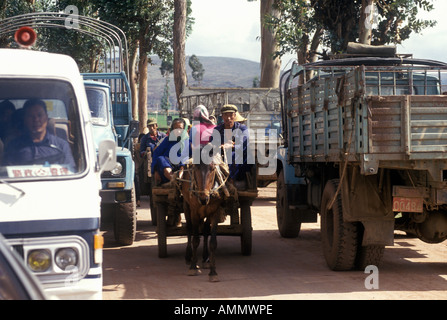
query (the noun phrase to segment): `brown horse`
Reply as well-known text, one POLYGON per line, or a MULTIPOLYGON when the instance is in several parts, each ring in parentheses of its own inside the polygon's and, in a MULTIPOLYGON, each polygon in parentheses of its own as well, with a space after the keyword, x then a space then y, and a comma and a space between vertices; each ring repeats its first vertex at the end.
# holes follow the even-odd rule
POLYGON ((200 243, 200 230, 203 228, 204 241, 203 254, 204 265, 209 257, 209 281, 214 282, 219 281, 216 270, 215 256, 217 245, 217 224, 225 219, 225 215, 223 204, 224 199, 229 195, 225 185, 227 175, 221 169, 223 165, 216 157, 211 164, 189 164, 187 169, 184 170, 181 180, 181 190, 184 200, 184 209, 187 227, 187 235, 188 239, 185 258, 187 263, 191 263, 188 275, 199 275, 200 269, 197 265, 197 249, 200 243), (210 236, 209 248, 210 250, 208 254, 208 236, 210 236))

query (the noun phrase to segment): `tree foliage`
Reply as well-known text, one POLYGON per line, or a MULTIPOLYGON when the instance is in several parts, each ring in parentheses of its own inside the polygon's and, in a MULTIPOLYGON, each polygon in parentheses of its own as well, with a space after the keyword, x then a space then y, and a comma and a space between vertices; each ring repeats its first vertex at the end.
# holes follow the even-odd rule
POLYGON ((161 108, 165 110, 169 110, 171 106, 170 99, 170 93, 169 95, 170 89, 169 83, 170 81, 169 77, 174 71, 174 64, 173 60, 163 60, 161 64, 160 71, 162 76, 166 79, 165 84, 163 95, 161 99, 161 108))
MULTIPOLYGON (((0 0, 0 18, 38 11, 50 11, 57 12, 64 11, 65 6, 72 5, 77 7, 80 14, 111 23, 122 29, 126 35, 129 43, 130 69, 129 79, 131 83, 133 102, 138 101, 140 106, 133 108, 134 117, 139 117, 142 129, 146 122, 147 114, 147 67, 150 62, 150 55, 157 55, 163 60, 172 59, 173 53, 173 36, 174 0, 43 0, 0 0)), ((76 32, 72 30, 43 30, 39 32, 40 49, 55 52, 70 54, 79 64, 81 71, 98 71, 98 62, 102 52, 102 44, 95 39, 76 32)), ((186 37, 190 34, 194 20, 190 15, 190 0, 187 0, 188 5, 186 27, 186 37)), ((0 40, 0 45, 6 46, 5 42, 0 40)))
MULTIPOLYGON (((98 72, 100 69, 100 61, 106 64, 106 59, 104 49, 106 47, 103 39, 87 34, 80 32, 75 28, 71 29, 65 28, 62 24, 60 28, 41 28, 38 30, 39 34, 39 39, 37 46, 39 50, 70 55, 77 62, 81 72, 98 72)), ((65 0, 51 1, 48 0, 44 1, 40 1, 40 10, 46 12, 66 12, 67 6, 77 6, 79 15, 87 16, 97 18, 97 15, 91 3, 84 0, 65 0)), ((79 27, 83 29, 86 27, 79 27)))
MULTIPOLYGON (((423 29, 434 26, 436 22, 429 20, 424 20, 417 17, 420 9, 428 12, 433 10, 433 6, 432 1, 422 0, 376 0, 375 3, 377 10, 377 15, 378 25, 373 28, 371 43, 376 45, 391 44, 398 44, 409 38, 413 32, 420 33, 423 29)), ((346 49, 348 42, 354 42, 358 39, 360 23, 365 23, 360 20, 362 10, 367 9, 362 7, 362 1, 336 0, 329 1, 325 0, 312 0, 311 4, 314 10, 314 19, 320 22, 325 31, 325 40, 324 44, 334 52, 344 51, 346 49)))
MULTIPOLYGON (((281 56, 287 53, 297 53, 299 62, 303 63, 315 60, 315 52, 320 45, 329 49, 334 53, 342 52, 346 49, 348 42, 357 42, 359 35, 362 14, 362 1, 342 0, 276 0, 274 6, 282 12, 279 19, 269 16, 265 18, 270 27, 275 30, 280 48, 275 54, 281 56)), ((426 28, 434 26, 437 22, 418 18, 418 14, 421 10, 429 12, 434 9, 433 1, 425 0, 374 0, 377 10, 377 24, 372 31, 371 43, 376 45, 383 44, 398 44, 410 37, 412 33, 419 33, 426 28)))
POLYGON ((198 82, 200 84, 203 79, 203 78, 205 71, 202 64, 199 59, 196 55, 192 55, 189 59, 188 63, 189 63, 190 68, 192 69, 192 73, 191 74, 194 80, 198 82))

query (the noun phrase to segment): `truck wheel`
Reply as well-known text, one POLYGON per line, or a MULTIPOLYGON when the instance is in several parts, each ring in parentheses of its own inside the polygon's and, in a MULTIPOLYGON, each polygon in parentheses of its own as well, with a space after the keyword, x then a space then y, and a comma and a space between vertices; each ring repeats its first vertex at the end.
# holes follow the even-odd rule
POLYGON ((131 191, 131 200, 130 202, 118 204, 115 211, 114 232, 115 240, 121 245, 130 245, 134 243, 136 232, 136 225, 137 221, 136 214, 136 206, 135 187, 131 191))
POLYGON ((376 245, 364 246, 359 245, 357 253, 357 256, 355 265, 358 270, 365 270, 366 267, 370 265, 378 266, 380 263, 383 257, 385 246, 376 245))
POLYGON ((336 271, 341 271, 350 270, 355 266, 358 240, 358 228, 356 223, 346 222, 343 219, 343 214, 341 194, 338 194, 331 209, 326 208, 335 196, 339 183, 338 179, 327 181, 323 194, 321 204, 321 233, 323 252, 327 263, 330 269, 336 271))
POLYGON ((365 270, 366 267, 370 265, 379 266, 384 254, 385 246, 381 245, 377 245, 361 246, 361 242, 363 238, 364 228, 362 224, 359 224, 359 232, 358 241, 359 239, 355 267, 359 270, 365 270))
POLYGON ((252 251, 252 225, 251 212, 250 203, 247 201, 242 201, 240 209, 241 219, 242 230, 241 241, 241 249, 242 255, 246 256, 250 256, 252 251))
POLYGON ((291 210, 289 207, 289 198, 288 189, 286 183, 285 184, 284 170, 281 170, 278 177, 277 186, 277 191, 276 195, 277 197, 276 203, 277 223, 279 231, 281 236, 285 238, 294 238, 298 237, 300 231, 301 225, 301 221, 298 210, 291 210))
POLYGON ((166 210, 166 204, 158 202, 157 204, 156 202, 157 211, 156 209, 158 222, 157 225, 157 230, 158 250, 158 254, 159 258, 163 258, 167 257, 167 241, 166 210))

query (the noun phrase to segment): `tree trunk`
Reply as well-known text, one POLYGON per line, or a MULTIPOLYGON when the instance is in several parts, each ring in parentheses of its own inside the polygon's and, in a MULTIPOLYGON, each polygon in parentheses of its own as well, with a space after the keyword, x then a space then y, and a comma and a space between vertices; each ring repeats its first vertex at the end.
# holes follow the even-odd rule
POLYGON ((185 53, 186 24, 187 0, 177 0, 173 2, 175 7, 174 16, 174 31, 173 35, 174 67, 174 81, 177 101, 180 111, 181 109, 181 102, 180 97, 185 88, 187 84, 185 53))
POLYGON ((146 126, 147 120, 147 91, 148 69, 148 57, 146 52, 144 48, 144 43, 140 40, 140 46, 139 73, 139 77, 138 104, 139 118, 138 116, 139 122, 140 132, 142 132, 146 126))
POLYGON ((261 0, 260 8, 261 30, 261 71, 260 88, 275 88, 279 87, 280 70, 281 66, 281 61, 279 57, 273 59, 274 52, 277 51, 277 45, 274 33, 269 30, 265 25, 264 21, 264 17, 268 14, 279 18, 280 14, 279 10, 272 9, 274 0, 261 0))
MULTIPOLYGON (((140 119, 138 109, 138 82, 137 63, 137 59, 138 41, 134 41, 136 42, 130 46, 131 49, 129 65, 129 75, 128 75, 132 101, 132 119, 140 119)), ((144 123, 143 128, 144 130, 145 125, 144 123)), ((140 127, 141 129, 141 124, 140 127)))
POLYGON ((374 6, 373 5, 375 1, 373 0, 362 0, 361 17, 360 16, 359 27, 359 43, 364 44, 371 44, 372 32, 372 23, 374 6))

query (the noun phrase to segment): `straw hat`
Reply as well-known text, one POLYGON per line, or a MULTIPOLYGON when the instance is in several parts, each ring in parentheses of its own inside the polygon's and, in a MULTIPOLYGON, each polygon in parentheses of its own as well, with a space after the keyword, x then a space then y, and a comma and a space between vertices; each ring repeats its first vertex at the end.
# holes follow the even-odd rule
POLYGON ((236 112, 236 116, 235 121, 238 122, 243 122, 247 120, 247 119, 242 116, 239 112, 236 112))

